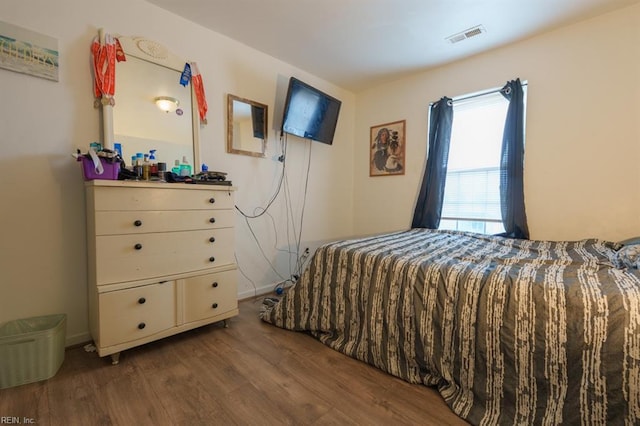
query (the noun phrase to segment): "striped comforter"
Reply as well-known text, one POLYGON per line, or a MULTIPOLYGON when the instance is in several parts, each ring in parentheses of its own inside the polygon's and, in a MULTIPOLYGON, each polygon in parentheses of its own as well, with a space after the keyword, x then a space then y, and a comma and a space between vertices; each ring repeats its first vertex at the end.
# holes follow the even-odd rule
POLYGON ((436 386, 451 409, 469 422, 480 425, 509 424, 640 424, 640 274, 638 270, 616 268, 613 260, 619 245, 598 240, 559 242, 515 240, 460 232, 417 229, 380 236, 335 242, 319 248, 299 281, 278 303, 262 312, 262 320, 290 330, 308 331, 326 345, 412 383, 436 386))

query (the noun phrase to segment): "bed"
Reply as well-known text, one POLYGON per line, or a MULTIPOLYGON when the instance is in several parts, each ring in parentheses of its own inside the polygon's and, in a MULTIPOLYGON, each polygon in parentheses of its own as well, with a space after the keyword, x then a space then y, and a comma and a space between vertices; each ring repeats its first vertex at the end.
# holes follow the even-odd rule
POLYGON ((519 240, 461 232, 415 229, 377 236, 333 242, 318 248, 300 279, 275 304, 265 305, 260 318, 285 329, 307 332, 330 347, 409 382, 436 387, 450 408, 460 417, 476 425, 511 424, 640 424, 640 271, 640 247, 593 239, 560 242, 519 240))

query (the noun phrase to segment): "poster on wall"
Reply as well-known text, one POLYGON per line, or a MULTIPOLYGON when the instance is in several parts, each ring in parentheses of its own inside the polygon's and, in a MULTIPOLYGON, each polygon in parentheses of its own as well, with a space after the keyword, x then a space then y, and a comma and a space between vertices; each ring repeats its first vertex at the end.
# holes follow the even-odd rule
POLYGON ((405 171, 405 120, 373 126, 370 129, 370 176, 404 175, 405 171))
POLYGON ((0 67, 9 70, 55 81, 58 81, 58 43, 57 39, 7 23, 0 21, 0 67))

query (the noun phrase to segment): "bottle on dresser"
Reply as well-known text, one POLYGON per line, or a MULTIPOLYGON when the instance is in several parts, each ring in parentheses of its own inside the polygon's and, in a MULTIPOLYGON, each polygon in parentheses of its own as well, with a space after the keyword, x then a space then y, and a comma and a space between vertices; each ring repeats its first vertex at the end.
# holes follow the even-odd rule
POLYGON ((187 159, 186 156, 183 156, 182 161, 179 168, 179 175, 184 177, 191 176, 192 174, 192 168, 187 159))
POLYGON ((151 178, 152 177, 157 176, 158 172, 158 163, 157 165, 155 154, 157 150, 153 149, 149 151, 149 157, 150 169, 149 173, 151 178))
POLYGON ((144 154, 142 167, 143 172, 142 179, 145 180, 149 180, 150 178, 150 165, 149 158, 148 154, 144 154))
POLYGON ((136 153, 136 157, 134 165, 134 171, 138 179, 142 179, 143 177, 143 167, 144 157, 142 153, 136 153))

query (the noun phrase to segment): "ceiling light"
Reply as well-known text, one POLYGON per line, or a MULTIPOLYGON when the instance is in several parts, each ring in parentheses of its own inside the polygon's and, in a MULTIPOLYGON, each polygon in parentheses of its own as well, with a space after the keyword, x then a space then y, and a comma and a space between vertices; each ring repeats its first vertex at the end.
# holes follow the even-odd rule
POLYGON ((179 105, 179 100, 175 98, 166 96, 161 96, 154 99, 155 104, 157 105, 159 109, 168 113, 176 111, 179 105))
POLYGON ((453 44, 467 39, 473 37, 477 36, 483 33, 486 33, 486 29, 481 25, 477 25, 468 29, 450 36, 446 37, 446 40, 453 44))

